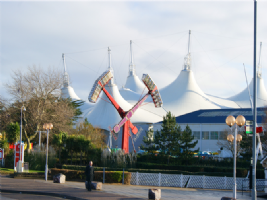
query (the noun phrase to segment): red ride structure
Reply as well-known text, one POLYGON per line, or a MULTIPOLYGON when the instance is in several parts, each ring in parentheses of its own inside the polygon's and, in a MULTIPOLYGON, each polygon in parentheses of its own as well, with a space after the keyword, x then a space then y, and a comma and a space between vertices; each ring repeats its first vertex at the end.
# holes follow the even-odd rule
POLYGON ((150 94, 152 98, 155 106, 156 107, 161 107, 163 103, 157 87, 151 78, 148 74, 143 74, 142 80, 146 86, 148 90, 148 93, 142 97, 142 99, 137 102, 133 107, 133 108, 128 111, 124 111, 118 104, 105 88, 105 86, 113 77, 113 75, 110 70, 107 70, 96 80, 90 93, 88 98, 90 102, 95 103, 96 103, 97 100, 102 90, 106 95, 115 108, 118 112, 122 119, 117 125, 115 125, 111 131, 113 134, 113 136, 116 140, 116 137, 114 133, 118 133, 122 127, 122 149, 123 149, 125 153, 129 153, 129 146, 130 128, 132 132, 135 135, 138 131, 137 127, 132 124, 130 120, 130 119, 136 111, 149 96, 150 94))

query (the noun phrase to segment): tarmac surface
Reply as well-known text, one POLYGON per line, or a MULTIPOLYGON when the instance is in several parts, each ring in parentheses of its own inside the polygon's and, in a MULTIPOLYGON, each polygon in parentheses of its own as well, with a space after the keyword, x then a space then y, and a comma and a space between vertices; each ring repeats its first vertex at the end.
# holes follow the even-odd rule
MULTIPOLYGON (((68 181, 64 184, 57 184, 50 181, 46 181, 38 179, 16 179, 0 176, 0 180, 1 194, 0 199, 4 200, 21 199, 19 200, 34 199, 42 200, 47 199, 55 200, 62 199, 72 199, 83 200, 87 199, 96 200, 141 200, 148 199, 148 189, 155 188, 161 188, 161 200, 203 200, 213 200, 217 199, 219 200, 223 197, 232 197, 232 190, 212 190, 198 189, 186 188, 164 187, 144 186, 113 184, 103 184, 103 187, 101 191, 96 191, 88 192, 85 188, 85 184, 82 182, 78 182, 68 181)), ((251 199, 250 192, 243 192, 237 191, 237 199, 244 200, 251 199)), ((261 200, 266 198, 259 197, 256 199, 261 200)), ((265 193, 257 193, 261 195, 265 193)))

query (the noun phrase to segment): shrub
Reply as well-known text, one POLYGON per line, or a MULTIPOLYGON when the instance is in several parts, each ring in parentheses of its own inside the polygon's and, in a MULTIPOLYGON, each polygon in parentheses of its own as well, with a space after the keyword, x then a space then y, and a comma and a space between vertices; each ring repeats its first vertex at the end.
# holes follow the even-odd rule
MULTIPOLYGON (((39 146, 37 147, 29 153, 28 154, 26 150, 25 153, 24 158, 24 162, 29 162, 29 169, 34 170, 39 170, 43 171, 45 170, 46 158, 46 148, 43 146, 39 147, 39 146)), ((54 167, 56 163, 56 154, 53 148, 51 147, 49 147, 48 154, 48 168, 54 167)))
POLYGON ((14 151, 12 150, 11 149, 7 155, 5 155, 5 167, 8 168, 14 168, 14 151))
POLYGON ((119 150, 111 152, 106 149, 105 148, 102 152, 101 157, 102 166, 106 167, 121 168, 131 167, 135 167, 137 159, 137 157, 136 153, 133 152, 128 154, 125 154, 123 150, 119 150))

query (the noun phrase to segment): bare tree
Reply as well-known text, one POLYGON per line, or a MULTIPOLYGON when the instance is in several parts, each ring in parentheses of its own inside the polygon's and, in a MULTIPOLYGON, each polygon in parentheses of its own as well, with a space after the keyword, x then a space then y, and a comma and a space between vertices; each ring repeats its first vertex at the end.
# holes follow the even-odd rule
MULTIPOLYGON (((226 139, 229 134, 233 134, 234 136, 234 132, 230 132, 232 131, 228 129, 226 129, 220 134, 223 134, 222 138, 225 138, 225 140, 218 140, 217 145, 218 146, 228 150, 231 151, 231 152, 234 157, 234 143, 233 141, 231 142, 227 140, 226 139)), ((237 142, 237 155, 240 155, 240 153, 244 152, 244 148, 243 150, 240 146, 240 142, 237 142)), ((240 134, 243 135, 243 133, 244 132, 240 131, 236 134, 240 134)))
POLYGON ((22 112, 23 116, 22 118, 23 122, 23 132, 29 147, 30 143, 37 135, 37 131, 41 130, 44 123, 53 123, 54 127, 54 132, 64 131, 67 132, 72 129, 72 118, 74 117, 75 109, 72 105, 72 102, 68 99, 60 99, 60 89, 62 86, 63 81, 61 73, 53 69, 49 69, 45 71, 42 68, 33 66, 34 67, 29 67, 27 72, 23 73, 19 70, 13 73, 12 78, 12 83, 5 85, 8 91, 13 96, 13 102, 6 111, 1 118, 5 118, 5 121, 20 121, 20 114, 22 106, 26 107, 26 111, 22 112))

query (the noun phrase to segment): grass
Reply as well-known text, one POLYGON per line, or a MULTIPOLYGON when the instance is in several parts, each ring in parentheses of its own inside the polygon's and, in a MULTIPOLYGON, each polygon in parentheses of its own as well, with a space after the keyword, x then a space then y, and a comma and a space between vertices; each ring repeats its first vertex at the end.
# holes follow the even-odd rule
MULTIPOLYGON (((14 173, 14 169, 6 168, 0 168, 1 175, 2 174, 13 174, 14 173)), ((45 173, 45 171, 31 170, 30 169, 28 173, 45 173)))

